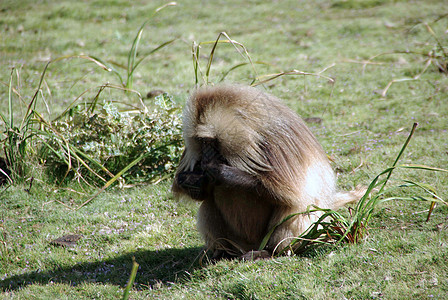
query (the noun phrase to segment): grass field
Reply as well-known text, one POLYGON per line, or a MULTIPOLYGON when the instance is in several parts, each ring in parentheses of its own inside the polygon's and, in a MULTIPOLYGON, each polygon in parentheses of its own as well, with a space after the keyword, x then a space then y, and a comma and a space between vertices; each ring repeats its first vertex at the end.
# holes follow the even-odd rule
MULTIPOLYGON (((35 108, 47 121, 55 118, 74 102, 87 107, 106 83, 122 87, 125 83, 115 74, 100 67, 98 61, 109 62, 125 77, 129 51, 140 26, 148 20, 139 44, 139 57, 148 56, 134 71, 132 89, 144 96, 150 91, 164 90, 181 106, 194 87, 195 77, 192 56, 192 44, 216 40, 220 32, 224 32, 247 49, 257 73, 247 64, 230 72, 224 81, 249 84, 258 76, 296 70, 321 76, 289 75, 267 82, 262 88, 281 98, 302 117, 317 120, 308 124, 333 161, 340 188, 347 190, 359 184, 368 185, 372 178, 393 164, 415 121, 419 124, 399 163, 424 165, 448 169, 448 75, 448 14, 446 1, 365 0, 327 1, 181 1, 152 15, 165 1, 56 1, 2 0, 0 4, 0 111, 9 121, 11 112, 17 124, 22 120, 43 77, 35 108), (168 45, 150 54, 151 49, 172 40, 168 45), (44 67, 54 59, 43 76, 44 67), (334 85, 322 76, 333 78, 334 85), (84 57, 97 58, 97 63, 84 57)), ((232 299, 445 299, 448 292, 448 207, 438 203, 427 221, 430 203, 421 201, 389 201, 377 206, 369 224, 368 236, 360 243, 321 248, 311 254, 253 262, 221 261, 215 264, 200 263, 203 243, 196 229, 195 219, 198 204, 174 201, 170 191, 170 178, 130 187, 123 182, 104 191, 83 207, 78 207, 100 189, 75 180, 60 185, 49 179, 42 161, 28 148, 25 173, 20 183, 0 186, 0 298, 39 299, 108 299, 121 298, 130 274, 133 256, 140 266, 129 298, 192 299, 215 298, 232 299), (72 247, 58 247, 50 241, 68 234, 79 234, 83 237, 72 247)), ((387 186, 398 187, 408 180, 432 186, 441 199, 447 199, 448 173, 396 168, 387 186)), ((231 68, 248 60, 230 44, 219 44, 212 63, 209 81, 215 83, 231 68)), ((99 96, 98 103, 117 101, 128 105, 154 107, 153 99, 144 97, 142 104, 135 93, 107 87, 99 96)), ((389 190, 387 197, 420 197, 422 189, 403 187, 389 190)), ((199 61, 204 72, 212 45, 202 43, 199 61)), ((2 152, 8 136, 7 123, 0 120, 2 152)), ((349 215, 349 210, 343 208, 341 214, 349 215)))

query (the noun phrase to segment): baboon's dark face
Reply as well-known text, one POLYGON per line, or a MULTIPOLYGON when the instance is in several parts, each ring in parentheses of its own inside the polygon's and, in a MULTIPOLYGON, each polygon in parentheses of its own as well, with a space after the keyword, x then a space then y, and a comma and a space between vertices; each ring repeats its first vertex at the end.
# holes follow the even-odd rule
POLYGON ((187 192, 193 199, 200 200, 206 199, 212 191, 213 186, 217 180, 215 171, 221 165, 227 164, 226 160, 221 154, 219 150, 219 143, 217 140, 208 138, 196 138, 195 142, 199 145, 200 152, 199 159, 196 163, 192 171, 179 172, 176 179, 179 186, 187 192))
POLYGON ((208 165, 216 165, 223 164, 227 165, 228 164, 226 160, 222 154, 220 150, 220 146, 219 141, 215 139, 205 138, 199 138, 198 140, 200 144, 201 152, 200 164, 202 169, 206 170, 208 165))
POLYGON ((207 165, 214 161, 218 160, 218 159, 221 155, 220 156, 219 146, 218 142, 214 139, 206 138, 197 138, 198 142, 200 145, 200 163, 202 168, 204 169, 206 165, 207 165))

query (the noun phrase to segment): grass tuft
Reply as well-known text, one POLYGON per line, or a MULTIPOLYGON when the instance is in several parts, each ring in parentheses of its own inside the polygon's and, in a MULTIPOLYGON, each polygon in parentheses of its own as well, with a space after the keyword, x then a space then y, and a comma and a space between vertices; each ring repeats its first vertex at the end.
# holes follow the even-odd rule
POLYGON ((430 203, 427 219, 428 221, 436 203, 440 203, 448 207, 448 203, 438 196, 435 188, 428 184, 415 182, 409 180, 403 179, 404 184, 399 186, 386 189, 385 188, 394 170, 398 168, 410 168, 418 170, 429 170, 435 172, 441 172, 448 173, 448 170, 426 166, 416 165, 405 165, 401 166, 397 164, 409 144, 418 124, 414 123, 409 135, 398 154, 392 166, 384 170, 373 179, 367 188, 365 194, 359 201, 354 209, 350 209, 348 218, 333 210, 329 209, 323 209, 316 206, 309 207, 307 212, 291 214, 270 229, 259 246, 259 250, 264 249, 271 236, 277 227, 291 219, 299 215, 314 213, 321 213, 320 218, 314 223, 302 234, 298 237, 291 240, 289 244, 278 252, 277 257, 289 252, 296 254, 305 255, 323 245, 339 245, 343 243, 358 243, 364 240, 368 233, 370 220, 374 214, 375 210, 381 203, 394 200, 417 201, 425 201, 430 203), (386 195, 391 194, 399 188, 402 189, 407 187, 418 187, 431 197, 417 195, 416 196, 396 197, 398 196, 387 197, 386 195))
POLYGON ((19 125, 16 125, 14 117, 13 93, 20 95, 17 91, 13 89, 13 79, 15 73, 16 75, 17 81, 19 77, 18 72, 13 68, 11 71, 8 89, 8 112, 9 118, 0 112, 0 117, 4 124, 6 137, 2 142, 5 156, 5 170, 2 169, 1 173, 8 179, 10 184, 24 182, 27 176, 27 160, 29 159, 28 152, 30 148, 29 144, 34 136, 34 132, 32 131, 33 115, 34 115, 33 106, 35 106, 36 98, 36 94, 32 99, 24 116, 19 125))
POLYGON ((139 54, 139 45, 142 38, 144 29, 157 13, 167 7, 171 6, 175 6, 178 4, 175 2, 170 2, 161 6, 154 10, 150 18, 147 19, 140 27, 136 35, 133 40, 132 44, 128 52, 127 59, 127 66, 114 61, 107 62, 95 57, 91 58, 95 60, 106 66, 105 70, 113 73, 118 79, 123 88, 133 92, 134 74, 136 70, 144 60, 161 49, 173 43, 177 39, 172 39, 162 43, 148 52, 143 54, 139 54), (113 66, 126 70, 126 76, 122 76, 122 74, 113 66))

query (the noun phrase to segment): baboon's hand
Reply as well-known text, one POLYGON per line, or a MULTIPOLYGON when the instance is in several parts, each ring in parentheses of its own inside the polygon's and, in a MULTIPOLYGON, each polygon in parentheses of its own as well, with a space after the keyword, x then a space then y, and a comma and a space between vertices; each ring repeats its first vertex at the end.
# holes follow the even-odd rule
POLYGON ((177 182, 180 187, 187 192, 188 195, 194 199, 201 200, 205 199, 206 195, 206 187, 208 183, 208 179, 204 175, 203 173, 192 171, 194 172, 182 172, 177 175, 177 182))
POLYGON ((223 177, 224 170, 226 166, 221 164, 215 164, 211 163, 204 166, 204 170, 205 176, 206 176, 209 183, 214 185, 218 185, 222 184, 222 183, 224 176, 223 177))
POLYGON ((230 166, 226 164, 220 164, 212 163, 204 166, 204 172, 209 184, 216 186, 223 186, 235 188, 250 189, 256 190, 260 186, 260 182, 256 178, 241 170, 235 167, 230 166))

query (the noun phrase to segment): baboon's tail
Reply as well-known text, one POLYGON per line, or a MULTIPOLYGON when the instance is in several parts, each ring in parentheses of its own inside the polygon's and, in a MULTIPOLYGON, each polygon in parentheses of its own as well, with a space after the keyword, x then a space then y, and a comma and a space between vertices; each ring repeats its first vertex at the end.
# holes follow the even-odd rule
POLYGON ((346 205, 350 203, 355 203, 361 199, 361 197, 363 197, 367 190, 367 187, 363 186, 357 186, 353 191, 347 192, 337 192, 336 197, 333 209, 336 209, 346 205))

